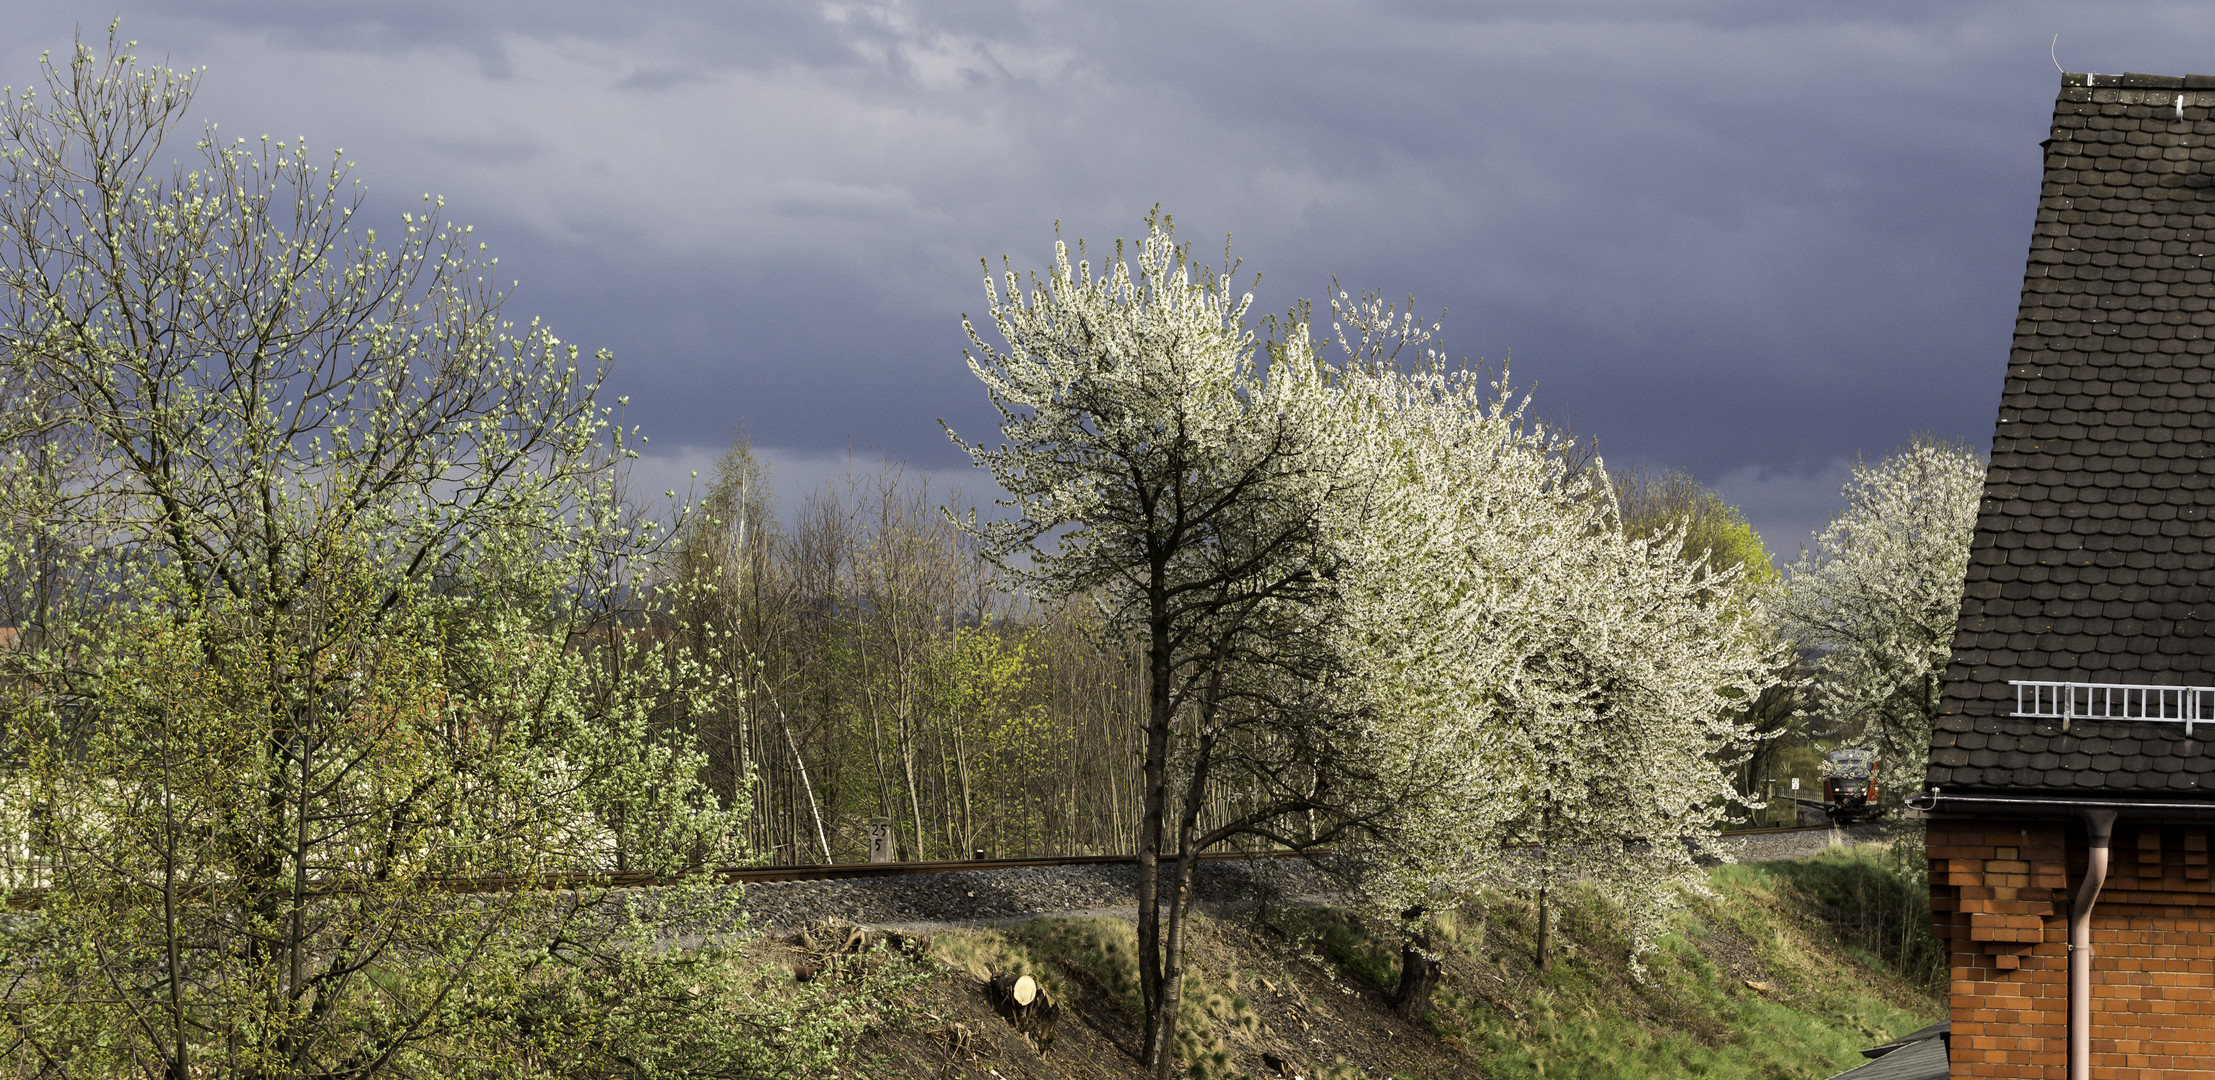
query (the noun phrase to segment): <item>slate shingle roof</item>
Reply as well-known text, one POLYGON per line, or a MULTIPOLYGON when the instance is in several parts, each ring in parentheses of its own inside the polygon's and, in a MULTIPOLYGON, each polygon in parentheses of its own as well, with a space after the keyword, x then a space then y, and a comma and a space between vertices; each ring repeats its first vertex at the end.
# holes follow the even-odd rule
POLYGON ((1887 1043, 1861 1052, 1874 1060, 1836 1075, 1830 1080, 1946 1080, 1950 1074, 1949 1053, 1950 1021, 1942 1021, 1887 1043))
POLYGON ((2045 152, 2044 179, 1959 623, 1929 764, 1928 782, 1953 793, 1982 790, 2215 800, 2215 724, 2189 738, 2174 724, 2078 719, 2063 733, 2058 722, 2015 718, 2014 680, 2215 686, 2215 369, 2215 76, 2064 75, 2045 152))

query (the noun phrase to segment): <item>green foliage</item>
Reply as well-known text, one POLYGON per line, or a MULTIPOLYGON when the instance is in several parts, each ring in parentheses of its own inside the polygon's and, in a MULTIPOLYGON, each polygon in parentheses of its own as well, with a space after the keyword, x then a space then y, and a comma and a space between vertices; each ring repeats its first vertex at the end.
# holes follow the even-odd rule
POLYGON ((1796 862, 1720 868, 1712 877, 1719 896, 1697 903, 1647 966, 1647 981, 1634 989, 1603 962, 1615 933, 1604 908, 1588 896, 1565 913, 1564 934, 1585 946, 1571 953, 1528 1000, 1520 1018, 1465 994, 1439 998, 1442 1012, 1456 1014, 1465 1044, 1485 1056, 1494 1076, 1644 1078, 1675 1075, 1713 1077, 1823 1076, 1858 1062, 1858 1049, 1926 1023, 1940 1002, 1909 991, 1899 973, 1823 946, 1806 918, 1807 897, 1791 885, 1796 862))
POLYGON ((1930 930, 1928 865, 1921 826, 1903 827, 1888 843, 1845 848, 1820 858, 1762 865, 1765 873, 1805 899, 1838 938, 1862 950, 1907 981, 1936 993, 1948 988, 1945 946, 1930 930))
POLYGON ((1353 911, 1316 911, 1307 924, 1315 952, 1341 970, 1375 986, 1386 987, 1394 985, 1398 977, 1399 953, 1395 939, 1377 933, 1372 921, 1353 911))
POLYGON ((1184 1064, 1191 1080, 1225 1080, 1244 1075, 1232 1066, 1232 1051, 1225 1038, 1251 1037, 1259 1031, 1259 1021, 1245 998, 1195 972, 1189 972, 1184 982, 1175 1042, 1177 1059, 1184 1064))
POLYGON ((991 850, 1029 850, 1034 846, 1030 834, 1037 823, 1055 820, 1055 791, 1030 781, 1051 769, 1053 761, 1064 756, 1068 729, 1052 724, 1046 704, 1033 685, 1045 674, 1035 629, 989 618, 976 626, 956 626, 944 641, 942 687, 960 780, 964 847, 983 846, 991 850))
POLYGON ((749 780, 756 785, 748 831, 753 847, 781 862, 861 859, 866 818, 890 817, 900 858, 965 858, 978 848, 1007 855, 1125 849, 1136 807, 1099 775, 1129 739, 1125 714, 1113 708, 1133 677, 1128 660, 1099 649, 1080 610, 1028 608, 988 570, 939 506, 961 500, 886 463, 810 493, 791 522, 780 521, 769 496, 768 469, 741 439, 717 466, 699 514, 687 521, 661 580, 679 593, 677 643, 740 690, 698 717, 694 731, 714 787, 730 799, 749 780), (1103 814, 1076 813, 1086 800, 1103 814))
POLYGON ((161 139, 180 124, 196 75, 140 66, 112 30, 105 54, 81 44, 40 93, 10 97, 0 116, 0 596, 37 598, 20 647, 0 654, 7 723, 0 793, 23 858, 0 884, 17 913, 0 922, 0 1068, 36 1076, 753 1076, 818 1074, 871 1015, 858 998, 899 984, 890 966, 802 987, 737 959, 747 936, 737 896, 697 871, 738 860, 747 791, 710 792, 686 721, 736 691, 722 673, 666 648, 633 586, 657 553, 656 530, 615 496, 625 435, 595 397, 603 372, 537 324, 516 332, 458 228, 438 221, 435 201, 379 242, 345 192, 346 163, 311 164, 302 146, 198 140, 199 167, 169 171, 161 139), (645 894, 612 889, 610 876, 633 871, 674 883, 645 894), (718 927, 698 949, 672 949, 670 927, 718 927))
POLYGON ((1610 482, 1616 497, 1623 531, 1637 538, 1658 536, 1675 529, 1683 530, 1679 551, 1683 559, 1703 561, 1710 571, 1738 569, 1744 586, 1753 591, 1774 583, 1781 577, 1763 540, 1745 519, 1742 511, 1686 473, 1671 471, 1624 470, 1611 473, 1610 482))
POLYGON ((469 987, 461 1010, 471 1015, 470 1037, 424 1047, 423 1058, 451 1063, 466 1050, 469 1060, 453 1075, 491 1080, 529 1070, 560 1077, 835 1077, 858 1035, 902 1019, 902 992, 928 976, 907 958, 879 947, 860 955, 832 957, 803 984, 783 969, 749 959, 736 944, 710 941, 689 949, 668 949, 662 942, 670 922, 702 911, 657 897, 626 905, 619 948, 591 958, 574 957, 503 984, 497 971, 486 971, 469 987))
POLYGON ((984 982, 999 973, 1030 976, 1046 987, 1049 993, 1059 997, 1065 988, 1058 971, 1040 962, 1019 937, 995 932, 951 930, 931 934, 927 954, 940 964, 984 982))
MULTIPOLYGON (((727 1076, 806 1075, 826 1069, 899 975, 880 971, 798 987, 739 959, 745 924, 735 893, 701 879, 645 894, 591 886, 602 858, 621 851, 647 871, 678 871, 695 852, 716 852, 718 818, 667 785, 654 738, 641 726, 595 734, 590 691, 598 657, 516 629, 503 634, 427 599, 406 607, 412 618, 381 618, 374 643, 349 633, 365 590, 336 589, 301 619, 322 632, 319 663, 334 675, 304 712, 271 708, 299 693, 301 674, 277 669, 231 605, 131 621, 109 640, 93 724, 30 743, 27 766, 8 777, 8 801, 48 807, 42 879, 31 912, 0 925, 0 951, 16 961, 0 1023, 16 1049, 59 1075, 108 1076, 153 1056, 241 1075, 290 1075, 303 1070, 392 1075, 727 1076), (667 948, 670 925, 733 927, 734 937, 688 951, 667 948), (484 888, 507 882, 581 874, 578 889, 484 888), (306 839, 269 825, 272 798, 306 839), (272 747, 271 724, 287 723, 291 733, 272 747)), ((656 666, 634 656, 631 670, 650 684, 656 666)), ((648 697, 633 683, 618 698, 648 697)))

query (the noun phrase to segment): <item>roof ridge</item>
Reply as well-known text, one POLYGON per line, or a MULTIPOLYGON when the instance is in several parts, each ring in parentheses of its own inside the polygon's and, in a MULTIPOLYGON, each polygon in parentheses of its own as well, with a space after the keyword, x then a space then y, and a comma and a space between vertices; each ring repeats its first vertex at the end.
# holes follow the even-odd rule
POLYGON ((2215 89, 2215 75, 2197 75, 2169 76, 2138 73, 2109 74, 2082 72, 2063 72, 2061 85, 2065 87, 2099 87, 2161 89, 2215 89))

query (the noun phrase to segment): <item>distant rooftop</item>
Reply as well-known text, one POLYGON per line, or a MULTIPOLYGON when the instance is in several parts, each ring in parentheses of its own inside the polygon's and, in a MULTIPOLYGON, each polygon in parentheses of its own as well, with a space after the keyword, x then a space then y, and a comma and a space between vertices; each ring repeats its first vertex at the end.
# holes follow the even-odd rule
POLYGON ((1942 1021, 1890 1042, 1863 1051, 1864 1056, 1873 1058, 1870 1062, 1836 1075, 1832 1080, 1945 1080, 1949 1075, 1949 1055, 1950 1021, 1942 1021))

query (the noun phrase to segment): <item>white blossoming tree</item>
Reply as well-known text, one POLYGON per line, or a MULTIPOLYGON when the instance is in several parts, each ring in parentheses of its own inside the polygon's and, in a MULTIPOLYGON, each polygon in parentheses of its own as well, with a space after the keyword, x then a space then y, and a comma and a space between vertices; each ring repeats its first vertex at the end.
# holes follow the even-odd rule
POLYGON ((1903 794, 1919 786, 1959 612, 1967 566, 1987 466, 1981 454, 1965 445, 1920 437, 1904 449, 1876 464, 1858 463, 1841 491, 1847 507, 1829 522, 1788 569, 1779 620, 1798 644, 1815 654, 1814 708, 1839 735, 1873 742, 1884 761, 1880 782, 1886 790, 1903 794))
POLYGON ((1529 857, 1504 861, 1503 871, 1539 896, 1539 964, 1549 963, 1553 890, 1570 881, 1589 880, 1631 918, 1631 937, 1641 952, 1658 939, 1685 892, 1705 888, 1696 857, 1714 853, 1715 838, 1740 799, 1724 771, 1750 740, 1745 710, 1771 678, 1780 658, 1750 607, 1725 584, 1676 557, 1675 538, 1635 539, 1603 529, 1575 552, 1582 560, 1553 627, 1558 635, 1544 643, 1533 663, 1537 680, 1551 691, 1516 709, 1529 772, 1519 814, 1504 832, 1510 845, 1527 846, 1529 857))
POLYGON ((1437 974, 1421 939, 1420 915, 1480 882, 1509 881, 1529 859, 1502 855, 1510 843, 1539 843, 1547 874, 1595 873, 1618 895, 1657 911, 1692 872, 1679 835, 1713 830, 1731 793, 1710 757, 1742 735, 1728 708, 1757 680, 1765 659, 1737 594, 1659 541, 1629 540, 1615 527, 1599 470, 1569 470, 1560 440, 1524 420, 1512 391, 1426 355, 1409 371, 1398 360, 1428 332, 1374 304, 1340 306, 1345 364, 1320 361, 1297 309, 1262 352, 1242 323, 1246 302, 1222 277, 1193 266, 1158 216, 1130 260, 1120 246, 1098 275, 1061 245, 1044 280, 987 282, 997 347, 972 328, 971 366, 1000 411, 1006 444, 994 449, 957 440, 1008 492, 1009 518, 973 525, 991 555, 1043 596, 1099 596, 1111 630, 1142 642, 1150 670, 1138 914, 1148 1067, 1170 1076, 1187 888, 1197 852, 1243 834, 1302 849, 1325 841, 1361 862, 1372 899, 1413 922, 1402 1006, 1418 1010, 1437 974), (1199 809, 1213 782, 1238 791, 1237 813, 1201 828, 1199 809), (1625 855, 1625 837, 1652 837, 1651 855, 1625 855))
POLYGON ((1340 301, 1340 320, 1366 330, 1339 379, 1338 432, 1362 478, 1359 495, 1336 508, 1330 533, 1341 558, 1331 637, 1341 711, 1356 720, 1363 752, 1378 764, 1379 795, 1391 799, 1394 810, 1340 845, 1362 868, 1361 890, 1382 916, 1401 919, 1406 932, 1397 1005, 1419 1017, 1440 974, 1428 937, 1429 922, 1482 882, 1498 882, 1504 831, 1516 820, 1528 783, 1526 715, 1556 689, 1533 678, 1567 579, 1597 520, 1583 480, 1566 472, 1549 436, 1525 423, 1504 379, 1493 385, 1471 372, 1448 370, 1427 350, 1411 372, 1397 363, 1400 346, 1426 338, 1406 317, 1394 321, 1368 297, 1357 311, 1340 301))
POLYGON ((1193 264, 1158 211, 1133 251, 1120 245, 1099 270, 1058 242, 1052 268, 1027 284, 1010 269, 999 284, 987 279, 990 324, 1004 345, 990 345, 972 323, 969 364, 999 410, 1006 444, 995 448, 952 437, 1004 490, 1009 516, 973 526, 986 552, 1039 596, 1098 596, 1110 633, 1138 640, 1145 650, 1147 689, 1138 907, 1145 1062, 1157 1077, 1171 1076, 1190 880, 1200 850, 1249 833, 1298 847, 1326 841, 1347 818, 1334 814, 1318 835, 1287 831, 1294 814, 1337 806, 1339 773, 1363 767, 1331 729, 1314 696, 1319 639, 1309 632, 1330 595, 1321 514, 1343 482, 1328 424, 1327 376, 1296 319, 1262 350, 1244 321, 1252 297, 1234 290, 1230 275, 1193 264), (1241 791, 1236 813, 1203 829, 1199 818, 1213 784, 1241 791))
POLYGON ((1745 740, 1744 706, 1776 662, 1732 576, 1680 558, 1677 536, 1630 537, 1616 527, 1602 469, 1570 470, 1561 437, 1525 422, 1507 383, 1447 369, 1428 348, 1411 371, 1396 361, 1403 348, 1426 345, 1428 333, 1369 296, 1355 303, 1340 295, 1340 340, 1348 353, 1338 414, 1364 479, 1332 534, 1344 553, 1339 579, 1341 686, 1365 721, 1368 752, 1387 762, 1397 812, 1362 836, 1390 847, 1372 854, 1366 892, 1380 906, 1409 919, 1399 1005, 1417 1014, 1438 972, 1425 944, 1422 918, 1481 884, 1529 887, 1543 898, 1562 881, 1591 879, 1627 910, 1642 948, 1657 938, 1684 890, 1701 882, 1693 855, 1714 837, 1734 796, 1718 764, 1745 740))

